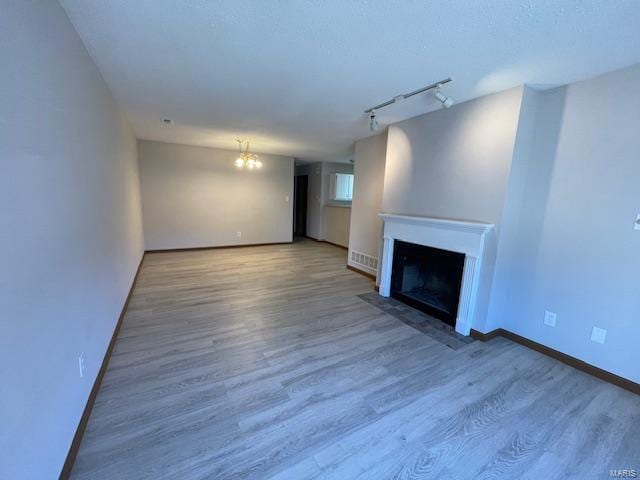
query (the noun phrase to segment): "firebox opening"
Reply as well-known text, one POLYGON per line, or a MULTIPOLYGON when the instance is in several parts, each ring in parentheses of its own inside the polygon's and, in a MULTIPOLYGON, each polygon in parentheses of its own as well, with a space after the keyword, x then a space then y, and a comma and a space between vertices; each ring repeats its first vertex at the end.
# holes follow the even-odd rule
POLYGON ((455 327, 464 267, 464 254, 401 241, 395 240, 394 245, 391 286, 391 296, 407 304, 444 321, 448 324, 455 327))

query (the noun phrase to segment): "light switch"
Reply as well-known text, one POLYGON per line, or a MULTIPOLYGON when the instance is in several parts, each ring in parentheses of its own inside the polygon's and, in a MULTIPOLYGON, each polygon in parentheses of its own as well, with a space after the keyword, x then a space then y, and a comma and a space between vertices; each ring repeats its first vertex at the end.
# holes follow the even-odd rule
POLYGON ((547 311, 545 311, 544 322, 544 324, 548 326, 555 327, 556 325, 557 314, 553 312, 547 311))
POLYGON ((594 326, 592 330, 591 339, 593 341, 602 344, 604 344, 606 338, 607 330, 594 326))
POLYGON ((79 355, 78 359, 79 375, 80 378, 83 378, 85 373, 86 367, 86 358, 84 352, 83 352, 79 355))
POLYGON ((634 226, 634 230, 640 230, 640 214, 638 214, 636 218, 636 219, 634 226))

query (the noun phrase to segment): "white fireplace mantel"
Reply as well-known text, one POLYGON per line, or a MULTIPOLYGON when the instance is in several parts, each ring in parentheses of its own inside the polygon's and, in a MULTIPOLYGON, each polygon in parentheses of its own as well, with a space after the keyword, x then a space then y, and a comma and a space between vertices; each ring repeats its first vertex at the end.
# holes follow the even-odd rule
POLYGON ((465 255, 462 283, 455 330, 464 335, 469 335, 475 317, 482 277, 482 272, 486 267, 487 257, 485 253, 488 234, 494 230, 494 224, 427 217, 422 217, 387 214, 378 214, 384 222, 383 247, 379 293, 386 297, 390 296, 391 279, 393 258, 394 239, 460 253, 465 255))

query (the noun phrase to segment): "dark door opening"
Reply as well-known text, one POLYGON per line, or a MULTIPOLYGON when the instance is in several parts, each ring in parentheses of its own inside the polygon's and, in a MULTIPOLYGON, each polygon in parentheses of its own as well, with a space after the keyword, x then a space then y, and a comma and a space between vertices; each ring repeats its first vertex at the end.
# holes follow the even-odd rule
POLYGON ((434 248, 396 240, 394 246, 391 285, 391 296, 407 304, 419 309, 455 327, 464 267, 464 254, 434 248))
POLYGON ((307 209, 308 187, 308 175, 295 176, 294 191, 294 235, 302 237, 307 235, 307 209))

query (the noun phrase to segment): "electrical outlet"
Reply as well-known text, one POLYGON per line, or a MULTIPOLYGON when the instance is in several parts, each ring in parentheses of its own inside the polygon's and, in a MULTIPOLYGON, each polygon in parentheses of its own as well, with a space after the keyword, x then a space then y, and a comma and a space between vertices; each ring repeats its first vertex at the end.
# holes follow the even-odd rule
POLYGON ((86 366, 86 360, 84 352, 82 352, 78 357, 79 377, 82 378, 84 377, 86 366))
POLYGON ((592 330, 591 337, 591 341, 593 341, 597 343, 604 344, 606 338, 607 330, 594 326, 592 330))
POLYGON ((237 232, 237 237, 240 238, 242 237, 242 232, 240 231, 237 232))
POLYGON ((634 224, 634 229, 636 230, 640 230, 640 214, 638 214, 636 218, 636 220, 634 224))
POLYGON ((547 311, 545 311, 544 322, 544 324, 551 327, 555 327, 556 326, 557 314, 553 312, 547 311))
POLYGON ((289 195, 286 195, 285 198, 285 202, 289 202, 290 198, 289 195))

